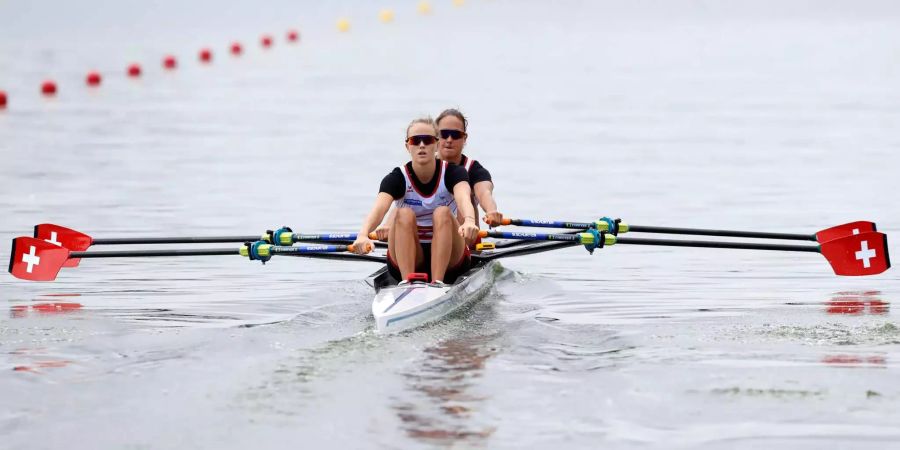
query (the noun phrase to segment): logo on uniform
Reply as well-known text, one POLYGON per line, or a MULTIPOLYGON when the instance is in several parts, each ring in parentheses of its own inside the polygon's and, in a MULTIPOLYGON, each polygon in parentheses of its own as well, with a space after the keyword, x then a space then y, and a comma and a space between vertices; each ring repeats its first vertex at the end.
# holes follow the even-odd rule
POLYGON ((422 206, 422 201, 417 199, 410 199, 408 198, 403 200, 404 204, 415 206, 422 206))

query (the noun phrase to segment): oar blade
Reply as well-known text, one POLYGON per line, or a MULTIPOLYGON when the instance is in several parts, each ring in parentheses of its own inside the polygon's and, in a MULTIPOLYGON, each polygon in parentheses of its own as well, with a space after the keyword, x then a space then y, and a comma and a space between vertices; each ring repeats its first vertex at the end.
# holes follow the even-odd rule
POLYGON ((862 232, 826 242, 821 244, 821 252, 829 262, 837 275, 852 276, 862 276, 880 274, 890 268, 890 262, 886 235, 879 232, 862 232))
POLYGON ((33 281, 51 281, 55 279, 59 271, 68 260, 69 250, 63 247, 38 239, 27 237, 19 237, 12 240, 12 249, 10 258, 9 271, 16 278, 33 281))
POLYGON ((816 237, 817 242, 822 243, 845 237, 867 232, 873 232, 877 231, 875 223, 867 221, 857 221, 828 228, 817 232, 816 237))
MULTIPOLYGON (((67 248, 71 251, 86 251, 93 243, 93 238, 88 235, 72 229, 55 224, 46 223, 34 226, 34 238, 44 240, 49 243, 67 248)), ((66 267, 73 267, 78 266, 80 259, 68 259, 64 265, 66 267)))

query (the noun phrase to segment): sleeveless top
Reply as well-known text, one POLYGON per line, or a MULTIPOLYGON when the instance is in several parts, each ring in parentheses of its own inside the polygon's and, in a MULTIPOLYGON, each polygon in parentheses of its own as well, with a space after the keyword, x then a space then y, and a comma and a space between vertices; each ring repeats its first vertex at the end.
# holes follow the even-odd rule
POLYGON ((458 214, 458 209, 453 194, 447 189, 443 179, 448 165, 447 161, 441 161, 439 171, 436 175, 438 181, 434 191, 430 194, 421 193, 412 181, 414 174, 410 173, 408 168, 405 164, 402 169, 406 185, 406 191, 404 197, 393 202, 396 208, 411 208, 415 214, 418 231, 418 236, 421 243, 430 243, 433 236, 433 211, 441 206, 448 206, 454 216, 458 214))

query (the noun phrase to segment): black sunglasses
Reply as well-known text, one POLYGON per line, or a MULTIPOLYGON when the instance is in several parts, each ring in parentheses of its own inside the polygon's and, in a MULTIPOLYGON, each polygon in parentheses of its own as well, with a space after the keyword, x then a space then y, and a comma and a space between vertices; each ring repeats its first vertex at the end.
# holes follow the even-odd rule
POLYGON ((442 139, 447 139, 452 137, 455 140, 457 140, 467 136, 467 133, 463 131, 451 129, 440 129, 440 135, 442 139))
POLYGON ((437 140, 436 136, 428 135, 416 135, 408 137, 406 141, 408 145, 420 146, 423 142, 425 146, 434 144, 437 140))

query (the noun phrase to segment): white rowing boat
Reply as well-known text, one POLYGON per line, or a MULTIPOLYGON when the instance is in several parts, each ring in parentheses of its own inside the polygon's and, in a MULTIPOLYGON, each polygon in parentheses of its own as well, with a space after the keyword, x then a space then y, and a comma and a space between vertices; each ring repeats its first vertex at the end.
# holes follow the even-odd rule
POLYGON ((406 330, 439 320, 465 305, 481 299, 490 289, 496 276, 503 268, 495 261, 478 261, 474 267, 458 278, 454 284, 443 287, 436 287, 421 281, 417 281, 401 286, 389 274, 386 267, 372 274, 366 281, 377 290, 372 305, 372 311, 376 324, 377 331, 383 333, 393 333, 406 330))
POLYGON ((464 306, 479 300, 489 292, 497 275, 502 271, 502 267, 496 260, 503 257, 536 253, 572 244, 567 242, 518 241, 507 239, 502 239, 489 244, 488 250, 472 252, 473 267, 457 279, 454 284, 443 287, 436 287, 420 281, 415 281, 407 285, 400 286, 384 267, 369 276, 366 282, 377 291, 372 304, 372 312, 376 325, 376 330, 381 333, 394 333, 404 331, 437 321, 464 306))

